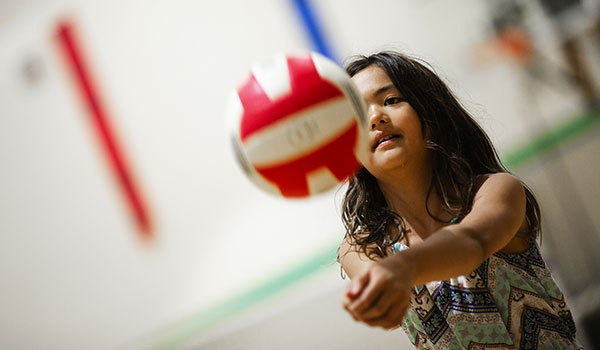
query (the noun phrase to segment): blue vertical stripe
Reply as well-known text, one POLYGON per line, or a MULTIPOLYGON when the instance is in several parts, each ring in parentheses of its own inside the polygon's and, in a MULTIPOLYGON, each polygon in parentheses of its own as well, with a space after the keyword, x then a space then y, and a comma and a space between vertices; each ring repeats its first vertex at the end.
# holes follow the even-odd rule
POLYGON ((311 5, 310 0, 291 0, 307 35, 312 45, 313 50, 331 59, 336 62, 340 62, 339 61, 333 50, 314 9, 311 5))

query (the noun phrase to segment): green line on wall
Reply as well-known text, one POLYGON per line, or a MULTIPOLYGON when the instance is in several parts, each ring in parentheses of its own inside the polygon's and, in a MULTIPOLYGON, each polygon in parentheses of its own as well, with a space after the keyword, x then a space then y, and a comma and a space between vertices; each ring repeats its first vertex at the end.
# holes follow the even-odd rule
POLYGON ((505 165, 510 168, 517 168, 526 164, 530 161, 554 150, 559 146, 564 144, 575 136, 579 136, 584 132, 592 129, 600 120, 600 111, 593 113, 588 113, 572 119, 558 126, 534 139, 529 143, 505 154, 502 158, 505 165))

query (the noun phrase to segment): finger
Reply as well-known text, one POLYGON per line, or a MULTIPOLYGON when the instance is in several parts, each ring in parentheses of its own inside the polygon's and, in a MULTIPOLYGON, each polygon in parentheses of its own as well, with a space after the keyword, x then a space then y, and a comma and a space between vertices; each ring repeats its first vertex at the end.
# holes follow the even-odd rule
POLYGON ((352 312, 359 316, 366 310, 375 304, 375 303, 383 292, 384 284, 371 281, 367 286, 366 286, 358 297, 349 306, 352 312))
POLYGON ((365 287, 369 282, 370 277, 369 276, 369 272, 365 271, 364 273, 360 274, 352 280, 347 289, 345 294, 348 298, 353 299, 359 296, 365 287))
POLYGON ((367 323, 373 325, 380 326, 387 329, 397 326, 401 322, 409 304, 410 297, 408 293, 404 293, 400 290, 386 290, 373 306, 358 316, 367 323))
POLYGON ((361 312, 357 314, 361 319, 367 321, 376 319, 380 318, 387 313, 392 306, 399 301, 395 292, 388 290, 383 290, 379 297, 375 299, 371 306, 365 309, 361 312))
POLYGON ((398 328, 402 323, 405 314, 407 310, 407 306, 392 305, 381 317, 368 320, 363 322, 371 326, 383 328, 387 330, 398 328))
POLYGON ((350 306, 353 300, 349 298, 346 296, 345 295, 342 299, 342 306, 348 311, 350 311, 350 306))
POLYGON ((387 326, 390 322, 390 315, 392 312, 392 307, 391 307, 383 313, 383 314, 378 317, 369 319, 367 320, 363 320, 363 322, 370 326, 375 327, 377 327, 386 328, 387 326))
POLYGON ((344 309, 351 315, 354 320, 358 322, 362 322, 363 321, 359 313, 358 313, 352 308, 353 302, 353 300, 351 300, 348 298, 344 298, 344 300, 342 302, 344 309))
POLYGON ((385 324, 383 327, 387 330, 395 329, 401 326, 401 325, 408 310, 408 303, 407 305, 394 309, 395 310, 391 312, 388 317, 389 323, 385 324))
POLYGON ((355 314, 350 310, 349 305, 351 304, 352 300, 346 297, 343 297, 342 301, 342 305, 344 308, 351 316, 355 321, 359 321, 359 320, 355 314))

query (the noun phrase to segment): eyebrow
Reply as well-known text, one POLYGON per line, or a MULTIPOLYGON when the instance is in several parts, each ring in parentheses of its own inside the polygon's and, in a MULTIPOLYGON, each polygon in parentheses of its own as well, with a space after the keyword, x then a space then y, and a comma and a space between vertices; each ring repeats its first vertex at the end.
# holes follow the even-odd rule
POLYGON ((378 89, 373 93, 373 97, 376 97, 381 94, 385 92, 394 88, 396 87, 392 84, 390 84, 385 86, 384 86, 378 89))

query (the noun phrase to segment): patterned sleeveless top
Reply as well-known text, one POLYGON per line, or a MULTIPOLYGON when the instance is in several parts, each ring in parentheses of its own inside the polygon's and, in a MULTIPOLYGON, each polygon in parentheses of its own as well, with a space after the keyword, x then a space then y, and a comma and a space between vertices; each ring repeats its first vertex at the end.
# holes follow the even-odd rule
MULTIPOLYGON (((495 253, 470 274, 445 281, 437 281, 414 287, 408 311, 402 325, 410 340, 417 349, 433 349, 438 350, 471 349, 475 350, 494 349, 581 349, 575 339, 575 324, 563 294, 554 281, 540 254, 537 244, 532 244, 530 248, 522 253, 514 254, 495 253)), ((397 242, 393 248, 394 253, 409 247, 397 242)))

